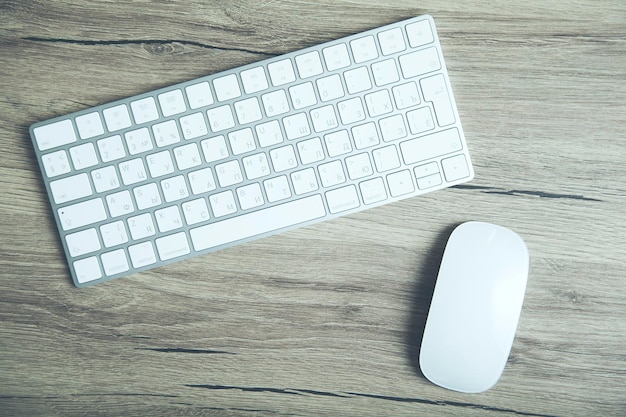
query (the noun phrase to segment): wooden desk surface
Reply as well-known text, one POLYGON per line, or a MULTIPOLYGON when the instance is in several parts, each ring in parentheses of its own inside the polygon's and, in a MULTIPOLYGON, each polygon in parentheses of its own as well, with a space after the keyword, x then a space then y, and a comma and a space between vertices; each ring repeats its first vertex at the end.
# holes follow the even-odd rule
POLYGON ((441 1, 286 1, 160 2, 36 1, 2 2, 0 28, 0 132, 2 157, 0 161, 0 415, 346 415, 523 415, 527 416, 626 415, 626 3, 618 1, 516 2, 495 1, 473 6, 441 1), (435 16, 476 171, 476 180, 466 185, 389 205, 79 291, 71 284, 27 131, 31 123, 255 61, 424 13, 435 16), (498 385, 480 395, 459 394, 434 386, 420 374, 416 356, 443 247, 454 225, 473 219, 500 223, 523 235, 531 252, 531 269, 524 307, 509 362, 498 385))

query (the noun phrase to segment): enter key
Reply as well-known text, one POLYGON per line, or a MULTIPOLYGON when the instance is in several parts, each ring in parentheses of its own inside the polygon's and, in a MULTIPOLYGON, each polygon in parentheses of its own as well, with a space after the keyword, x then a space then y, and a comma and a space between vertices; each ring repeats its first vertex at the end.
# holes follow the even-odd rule
POLYGON ((420 84, 424 95, 424 99, 433 103, 434 109, 439 126, 446 126, 454 123, 455 119, 454 110, 452 106, 446 82, 442 74, 438 74, 433 76, 420 80, 420 84))

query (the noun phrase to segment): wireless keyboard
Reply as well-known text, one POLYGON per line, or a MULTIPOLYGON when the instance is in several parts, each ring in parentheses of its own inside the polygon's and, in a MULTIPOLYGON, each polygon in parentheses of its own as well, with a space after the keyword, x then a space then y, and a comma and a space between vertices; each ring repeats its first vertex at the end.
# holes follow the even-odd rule
POLYGON ((75 286, 81 287, 130 274, 308 224, 318 222, 469 181, 474 174, 434 23, 430 16, 421 16, 213 75, 33 124, 30 133, 75 286))

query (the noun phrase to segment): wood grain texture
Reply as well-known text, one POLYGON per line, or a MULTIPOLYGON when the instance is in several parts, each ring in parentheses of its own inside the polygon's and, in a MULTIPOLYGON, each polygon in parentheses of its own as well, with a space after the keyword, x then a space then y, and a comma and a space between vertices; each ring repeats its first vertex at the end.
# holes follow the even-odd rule
POLYGON ((491 1, 472 4, 430 1, 173 1, 169 2, 61 1, 0 2, 0 234, 0 415, 210 415, 221 416, 282 415, 364 415, 555 416, 626 415, 626 56, 626 5, 620 1, 522 2, 491 1), (284 53, 424 13, 434 15, 477 174, 471 183, 294 231, 80 291, 71 284, 27 133, 31 123, 284 53), (456 393, 433 386, 420 374, 417 356, 435 278, 447 237, 456 224, 474 219, 503 224, 523 235, 531 252, 531 270, 523 311, 509 362, 498 385, 478 396, 456 393))

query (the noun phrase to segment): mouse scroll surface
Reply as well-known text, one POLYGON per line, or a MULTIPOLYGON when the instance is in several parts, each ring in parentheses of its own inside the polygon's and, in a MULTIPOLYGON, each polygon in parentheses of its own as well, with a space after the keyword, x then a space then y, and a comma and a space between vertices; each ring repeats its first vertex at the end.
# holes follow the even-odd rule
POLYGON ((525 292, 529 264, 527 247, 521 237, 507 228, 483 222, 468 222, 457 227, 450 237, 445 250, 427 320, 420 353, 420 366, 424 375, 435 384, 454 390, 469 393, 482 392, 492 387, 498 380, 504 368, 513 342, 525 292))

